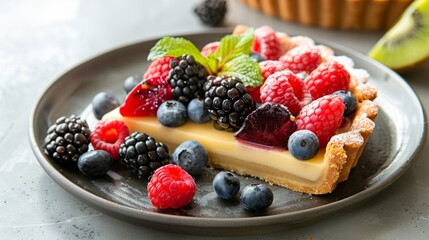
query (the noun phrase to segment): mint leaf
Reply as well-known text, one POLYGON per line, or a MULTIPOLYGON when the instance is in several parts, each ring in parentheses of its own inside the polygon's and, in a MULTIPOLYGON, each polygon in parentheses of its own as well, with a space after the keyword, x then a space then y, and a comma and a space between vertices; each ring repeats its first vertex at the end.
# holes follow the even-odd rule
POLYGON ((222 65, 234 58, 242 54, 250 55, 251 49, 254 37, 254 33, 253 29, 249 29, 247 32, 241 35, 227 35, 221 39, 220 44, 216 52, 216 56, 220 61, 222 65))
POLYGON ((262 85, 263 79, 259 65, 256 60, 255 60, 248 55, 243 54, 236 57, 225 63, 218 75, 234 76, 240 78, 244 85, 254 87, 262 85))
POLYGON ((212 52, 210 52, 207 57, 207 66, 209 73, 216 73, 218 72, 219 60, 216 58, 214 53, 212 52))
POLYGON ((149 54, 147 60, 152 61, 158 58, 166 56, 179 57, 185 54, 193 56, 195 60, 207 68, 207 59, 201 55, 200 50, 190 41, 183 38, 177 37, 164 37, 157 42, 154 47, 152 47, 149 54))

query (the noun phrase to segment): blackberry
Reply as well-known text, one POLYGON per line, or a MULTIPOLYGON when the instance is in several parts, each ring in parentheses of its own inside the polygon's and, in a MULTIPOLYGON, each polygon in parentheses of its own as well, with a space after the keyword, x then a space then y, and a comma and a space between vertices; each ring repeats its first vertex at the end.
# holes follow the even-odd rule
POLYGON ((208 110, 210 117, 215 121, 214 123, 216 128, 222 130, 233 131, 240 128, 248 114, 252 112, 255 108, 255 103, 251 96, 247 92, 245 87, 238 77, 216 76, 209 76, 205 85, 205 94, 204 105, 208 110))
POLYGON ((207 77, 206 69, 200 64, 196 62, 193 56, 189 55, 184 55, 179 59, 175 59, 171 60, 170 64, 172 69, 170 71, 169 83, 172 88, 172 94, 174 99, 181 102, 186 106, 193 98, 202 97, 204 96, 203 87, 207 77))
POLYGON ((210 26, 216 26, 220 24, 223 20, 226 14, 227 10, 227 4, 225 0, 206 0, 194 8, 194 12, 197 14, 201 21, 203 23, 210 26))
POLYGON ((87 152, 90 141, 90 130, 86 121, 80 118, 80 116, 71 115, 70 117, 64 116, 57 119, 53 125, 51 125, 47 131, 47 135, 44 140, 44 145, 43 150, 44 154, 50 157, 54 160, 60 163, 71 163, 75 164, 83 153, 87 152))
POLYGON ((144 133, 134 132, 131 135, 125 138, 125 142, 121 145, 119 151, 119 155, 121 159, 121 163, 127 167, 131 172, 133 174, 143 179, 148 179, 153 172, 158 168, 169 163, 169 158, 168 147, 162 143, 159 143, 153 138, 144 133))

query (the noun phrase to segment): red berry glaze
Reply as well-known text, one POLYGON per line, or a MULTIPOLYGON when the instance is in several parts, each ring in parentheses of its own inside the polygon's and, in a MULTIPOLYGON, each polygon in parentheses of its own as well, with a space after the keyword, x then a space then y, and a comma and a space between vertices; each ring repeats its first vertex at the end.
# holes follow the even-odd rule
POLYGON ((254 35, 254 39, 252 47, 252 51, 260 54, 265 57, 266 60, 277 60, 280 56, 280 43, 276 35, 276 33, 271 27, 267 26, 263 26, 256 29, 254 35))
POLYGON ((273 74, 268 78, 262 86, 260 91, 261 93, 261 99, 263 103, 268 102, 272 102, 276 103, 281 104, 287 107, 292 114, 297 115, 301 109, 303 107, 311 102, 311 96, 304 84, 296 75, 289 70, 284 70, 273 74))
POLYGON ((278 59, 287 67, 284 69, 288 69, 295 73, 303 72, 307 72, 309 73, 316 69, 318 65, 322 62, 322 59, 320 51, 317 47, 307 46, 299 46, 292 49, 278 59))
POLYGON ((350 75, 343 65, 335 61, 330 61, 320 64, 304 81, 314 100, 325 95, 331 94, 339 90, 348 90, 350 81, 350 75))
POLYGON ((321 148, 326 146, 330 139, 335 133, 338 127, 341 125, 345 106, 341 97, 334 95, 327 95, 315 100, 303 108, 299 114, 296 119, 297 130, 304 130, 304 129, 312 131, 319 139, 320 146, 321 148))
POLYGON ((193 178, 184 170, 180 167, 172 164, 168 164, 157 169, 152 176, 148 184, 148 195, 152 205, 156 207, 161 209, 174 208, 174 209, 183 207, 190 203, 195 195, 196 189, 196 184, 193 178))
POLYGON ((156 77, 160 77, 164 79, 168 79, 169 73, 171 69, 170 62, 174 57, 165 56, 157 59, 152 62, 149 66, 144 75, 144 79, 147 79, 156 77))
POLYGON ((107 119, 109 120, 102 120, 98 122, 95 126, 94 130, 90 133, 90 141, 92 145, 95 150, 103 150, 109 153, 113 159, 119 159, 119 148, 129 134, 129 130, 123 121, 117 120, 107 119))
POLYGON ((159 77, 153 78, 145 79, 142 84, 138 84, 127 96, 124 102, 119 109, 121 116, 155 116, 158 108, 163 102, 172 99, 172 94, 171 87, 168 83, 167 80, 159 77))
POLYGON ((218 41, 210 43, 209 43, 204 46, 201 51, 201 54, 206 57, 208 56, 210 52, 211 52, 215 53, 217 50, 219 46, 220 42, 218 41))

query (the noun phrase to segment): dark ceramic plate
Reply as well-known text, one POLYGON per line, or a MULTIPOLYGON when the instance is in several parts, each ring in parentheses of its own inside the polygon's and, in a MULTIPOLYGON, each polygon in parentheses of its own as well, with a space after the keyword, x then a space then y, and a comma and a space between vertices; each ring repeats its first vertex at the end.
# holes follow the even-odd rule
MULTIPOLYGON (((317 220, 328 215, 339 213, 346 208, 361 202, 379 192, 394 182, 409 168, 420 149, 426 135, 425 113, 417 96, 402 78, 381 65, 361 54, 341 46, 329 43, 325 43, 333 48, 337 55, 349 55, 355 62, 356 67, 366 69, 371 75, 370 83, 379 89, 379 96, 376 101, 380 107, 380 113, 376 121, 376 130, 370 139, 357 167, 351 172, 349 180, 339 185, 333 193, 321 196, 315 196, 294 192, 280 187, 272 186, 275 198, 273 205, 265 213, 253 214, 243 211, 238 202, 226 202, 218 200, 211 186, 212 178, 217 173, 213 170, 208 170, 196 180, 198 188, 194 201, 190 205, 178 210, 157 210, 150 205, 147 196, 145 183, 129 177, 128 172, 118 164, 104 177, 96 179, 87 178, 74 169, 64 168, 44 156, 41 150, 46 130, 60 115, 81 114, 93 122, 89 104, 95 94, 101 91, 113 92, 122 99, 126 96, 122 88, 123 80, 130 75, 144 71, 148 65, 146 57, 150 48, 155 44, 156 40, 142 42, 119 48, 96 57, 77 66, 58 78, 42 95, 34 108, 30 125, 30 142, 37 159, 46 171, 59 185, 84 202, 105 213, 130 222, 144 226, 169 231, 196 234, 250 234, 287 228, 317 220)), ((220 39, 226 31, 213 32, 183 36, 200 47, 209 42, 220 39)), ((242 178, 242 186, 259 181, 252 178, 242 178)))

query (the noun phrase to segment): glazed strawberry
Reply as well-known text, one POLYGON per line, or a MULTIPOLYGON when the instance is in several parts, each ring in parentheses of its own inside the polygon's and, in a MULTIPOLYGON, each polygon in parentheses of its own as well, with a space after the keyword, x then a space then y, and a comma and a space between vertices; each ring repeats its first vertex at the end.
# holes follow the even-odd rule
POLYGON ((129 130, 123 121, 117 120, 100 120, 96 125, 90 136, 90 141, 92 145, 95 150, 103 150, 109 153, 113 159, 119 159, 119 148, 129 134, 129 130))
POLYGON ((252 51, 260 54, 265 57, 266 60, 277 60, 280 56, 280 44, 275 32, 271 27, 267 26, 263 26, 261 27, 256 29, 254 35, 254 41, 252 47, 252 51))
POLYGON ((294 117, 286 107, 280 104, 268 102, 262 105, 253 112, 249 114, 242 126, 234 135, 237 139, 241 141, 258 145, 283 149, 287 149, 288 139, 295 129, 295 123, 293 120, 294 117))
POLYGON ((286 106, 290 111, 294 115, 298 114, 302 107, 310 103, 312 99, 311 100, 311 96, 303 82, 293 73, 289 70, 284 70, 273 74, 268 78, 262 86, 260 91, 261 93, 261 98, 262 102, 274 102, 286 106))
POLYGON ((303 108, 299 114, 296 119, 297 130, 309 130, 316 134, 319 139, 320 147, 322 148, 326 146, 330 139, 335 133, 338 127, 341 125, 345 106, 341 97, 334 95, 327 95, 315 100, 303 108))
POLYGON ((165 56, 157 59, 152 62, 151 63, 146 71, 144 75, 144 79, 147 79, 156 77, 160 77, 164 79, 168 79, 167 78, 171 69, 170 62, 174 57, 165 56))
POLYGON ((318 65, 322 62, 322 59, 320 51, 317 47, 311 46, 299 46, 292 49, 285 54, 279 58, 279 61, 286 65, 286 69, 288 69, 295 73, 303 72, 307 72, 309 73, 316 69, 318 65))
POLYGON ((306 78, 304 82, 311 94, 314 100, 325 95, 331 94, 336 91, 341 90, 348 90, 350 81, 350 75, 343 65, 335 61, 329 61, 321 64, 306 78))
POLYGON ((201 54, 206 57, 208 56, 210 52, 216 53, 214 52, 216 52, 218 47, 220 43, 221 42, 217 41, 215 42, 209 43, 204 46, 201 51, 201 54))
POLYGON ((196 184, 193 178, 184 170, 180 167, 172 164, 168 164, 157 169, 152 176, 148 185, 148 195, 152 205, 155 207, 162 209, 172 208, 176 209, 185 206, 191 202, 195 194, 196 190, 196 184))
MULTIPOLYGON (((263 82, 265 82, 268 77, 274 73, 286 69, 284 64, 278 61, 274 60, 267 60, 259 63, 259 64, 263 78, 263 82)), ((262 102, 260 98, 260 90, 261 86, 253 87, 247 86, 246 88, 248 92, 257 103, 261 103, 262 102)))
POLYGON ((122 116, 155 116, 158 108, 164 101, 171 100, 172 96, 171 87, 165 79, 158 77, 153 78, 145 79, 142 83, 137 85, 127 96, 123 104, 120 106, 119 111, 122 116))

